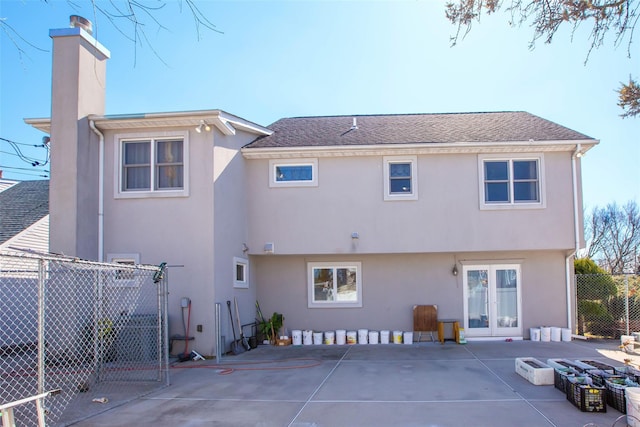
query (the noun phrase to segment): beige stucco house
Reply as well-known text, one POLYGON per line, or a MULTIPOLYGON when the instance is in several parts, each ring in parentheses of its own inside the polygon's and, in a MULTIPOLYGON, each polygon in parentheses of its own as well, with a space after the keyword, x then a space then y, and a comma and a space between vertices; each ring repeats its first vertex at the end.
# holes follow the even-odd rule
MULTIPOLYGON (((265 313, 282 312, 288 329, 411 330, 413 304, 437 304, 439 317, 459 319, 468 339, 528 338, 528 328, 541 325, 573 326, 573 254, 582 244, 580 157, 599 141, 526 112, 380 115, 286 118, 265 127, 220 110, 104 116, 106 62, 110 53, 80 27, 50 31, 54 42, 52 118, 25 121, 51 135, 50 250, 84 258, 169 265, 171 334, 181 332, 181 297, 192 299, 191 325, 201 325, 191 346, 203 354, 216 354, 214 305, 238 298, 243 324, 254 320, 256 298, 265 313)), ((225 311, 219 327, 229 343, 232 331, 225 311)))

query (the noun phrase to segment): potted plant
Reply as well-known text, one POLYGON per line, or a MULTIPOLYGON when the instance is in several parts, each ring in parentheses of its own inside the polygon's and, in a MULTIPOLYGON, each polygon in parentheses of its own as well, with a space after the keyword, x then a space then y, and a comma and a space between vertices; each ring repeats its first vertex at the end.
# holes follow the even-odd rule
POLYGON ((261 318, 257 319, 258 325, 258 330, 260 334, 272 344, 276 344, 279 334, 284 322, 284 317, 281 313, 274 312, 272 316, 268 319, 261 318))

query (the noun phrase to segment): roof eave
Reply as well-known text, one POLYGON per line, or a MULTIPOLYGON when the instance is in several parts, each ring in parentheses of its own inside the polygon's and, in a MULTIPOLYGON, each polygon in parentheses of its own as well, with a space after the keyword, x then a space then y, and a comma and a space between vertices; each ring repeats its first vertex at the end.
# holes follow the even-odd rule
MULTIPOLYGON (((272 130, 221 110, 201 110, 195 111, 156 113, 113 115, 91 115, 87 118, 93 121, 98 128, 102 130, 133 129, 142 129, 176 127, 195 127, 203 121, 214 126, 226 135, 234 135, 237 129, 261 136, 267 136, 273 134, 272 130)), ((51 118, 34 118, 23 120, 28 124, 46 133, 50 133, 51 127, 51 118)))
POLYGON ((435 154, 494 153, 560 152, 580 150, 582 155, 598 144, 600 140, 590 139, 582 140, 522 141, 487 142, 426 143, 395 144, 359 145, 329 146, 283 147, 255 148, 245 147, 241 150, 244 157, 248 159, 264 159, 302 157, 300 158, 316 157, 372 156, 379 155, 435 154))

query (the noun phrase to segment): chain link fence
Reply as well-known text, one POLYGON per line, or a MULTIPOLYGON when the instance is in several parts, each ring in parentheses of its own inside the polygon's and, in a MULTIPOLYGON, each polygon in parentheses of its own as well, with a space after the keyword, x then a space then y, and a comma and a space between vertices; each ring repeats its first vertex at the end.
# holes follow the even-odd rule
MULTIPOLYGON (((163 269, 152 266, 96 263, 67 258, 26 254, 0 253, 0 404, 11 402, 55 389, 60 389, 61 393, 44 399, 47 425, 64 425, 110 408, 168 384, 168 349, 165 329, 167 284, 163 269)), ((38 425, 35 405, 23 405, 13 409, 17 425, 38 425)))
POLYGON ((616 339, 623 335, 628 335, 633 332, 640 332, 640 276, 634 275, 581 274, 576 276, 576 333, 591 338, 616 339))

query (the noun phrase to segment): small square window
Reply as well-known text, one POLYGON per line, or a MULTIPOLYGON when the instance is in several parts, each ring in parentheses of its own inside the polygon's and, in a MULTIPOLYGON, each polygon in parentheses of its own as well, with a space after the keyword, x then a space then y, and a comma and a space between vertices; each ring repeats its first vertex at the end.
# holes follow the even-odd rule
POLYGON ((417 156, 399 157, 393 157, 384 157, 383 161, 384 171, 384 200, 417 200, 417 156))
POLYGON ((248 260, 243 258, 233 257, 233 264, 234 268, 233 272, 234 276, 234 288, 249 288, 248 275, 248 260))
POLYGON ((107 258, 108 262, 123 267, 121 268, 117 267, 110 271, 112 275, 113 280, 112 284, 116 286, 135 286, 139 278, 136 274, 135 264, 139 264, 139 254, 108 254, 107 258))

